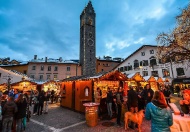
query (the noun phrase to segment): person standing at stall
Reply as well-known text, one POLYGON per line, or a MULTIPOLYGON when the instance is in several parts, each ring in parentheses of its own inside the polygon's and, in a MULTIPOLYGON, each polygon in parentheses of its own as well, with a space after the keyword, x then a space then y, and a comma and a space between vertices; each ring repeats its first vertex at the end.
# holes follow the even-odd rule
POLYGON ((27 103, 26 97, 25 99, 23 94, 19 94, 19 95, 15 102, 16 102, 16 103, 18 110, 16 114, 15 115, 16 124, 14 124, 14 130, 16 130, 16 132, 20 132, 26 129, 25 128, 23 125, 24 118, 26 117, 27 103))
MULTIPOLYGON (((98 87, 95 94, 95 103, 100 103, 102 96, 101 98, 100 88, 98 87)), ((101 113, 100 108, 100 104, 98 107, 98 112, 99 118, 101 113)))
POLYGON ((152 99, 154 94, 154 91, 150 88, 150 84, 146 84, 146 85, 143 92, 144 96, 143 96, 145 100, 145 107, 146 105, 147 104, 150 102, 151 102, 152 99))
POLYGON ((121 110, 123 99, 123 98, 122 94, 123 96, 122 89, 123 91, 122 87, 119 87, 117 92, 116 95, 117 111, 117 125, 121 126, 121 110))
POLYGON ((163 93, 164 94, 167 104, 171 103, 170 99, 171 93, 169 89, 170 88, 166 86, 165 88, 164 86, 163 93))
POLYGON ((130 91, 129 89, 128 93, 127 97, 128 95, 128 108, 132 113, 137 112, 138 112, 138 98, 137 94, 134 90, 132 86, 129 86, 130 91))
MULTIPOLYGON (((129 90, 127 95, 128 99, 127 103, 128 105, 128 110, 133 113, 139 112, 138 111, 138 96, 136 92, 132 86, 129 86, 129 90)), ((130 121, 130 126, 128 127, 132 127, 130 128, 134 129, 136 124, 134 122, 130 121)))
POLYGON ((44 110, 44 114, 48 114, 48 108, 49 102, 50 94, 48 94, 48 90, 46 93, 45 91, 45 97, 44 110))
POLYGON ((53 105, 55 95, 55 91, 53 89, 51 92, 51 102, 53 105))
POLYGON ((112 104, 113 98, 113 94, 110 88, 108 87, 107 91, 108 89, 107 93, 107 97, 106 100, 107 108, 109 119, 113 118, 112 117, 112 113, 113 115, 112 110, 112 104))
POLYGON ((143 91, 143 87, 140 87, 138 93, 137 91, 138 99, 138 111, 143 110, 141 109, 145 109, 145 101, 143 95, 144 94, 143 91))
POLYGON ((38 98, 38 111, 37 115, 42 115, 44 102, 45 100, 45 92, 43 90, 39 93, 38 98))

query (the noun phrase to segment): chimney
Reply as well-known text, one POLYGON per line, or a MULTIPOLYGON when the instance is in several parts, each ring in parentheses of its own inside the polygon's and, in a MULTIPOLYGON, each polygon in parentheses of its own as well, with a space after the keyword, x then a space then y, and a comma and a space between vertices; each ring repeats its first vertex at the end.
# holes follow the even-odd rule
POLYGON ((62 62, 62 57, 59 57, 59 61, 62 62))
POLYGON ((37 55, 34 55, 34 60, 37 60, 37 55))
POLYGON ((47 57, 45 57, 45 62, 47 62, 47 57))

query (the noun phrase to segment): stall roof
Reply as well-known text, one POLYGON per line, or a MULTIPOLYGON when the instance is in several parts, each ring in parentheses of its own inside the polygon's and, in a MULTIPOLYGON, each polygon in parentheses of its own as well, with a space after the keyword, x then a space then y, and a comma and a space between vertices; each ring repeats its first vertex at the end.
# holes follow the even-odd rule
POLYGON ((37 85, 37 83, 27 80, 21 80, 23 81, 16 82, 10 85, 12 85, 13 86, 23 82, 29 82, 34 85, 37 85))
POLYGON ((127 75, 127 78, 129 78, 129 80, 134 80, 140 82, 141 81, 145 81, 145 79, 137 72, 135 73, 134 73, 127 75))
POLYGON ((103 72, 92 75, 88 75, 87 77, 87 75, 79 76, 72 77, 64 79, 63 81, 67 81, 82 80, 89 80, 93 79, 106 80, 113 80, 111 81, 117 80, 122 81, 127 80, 127 77, 125 75, 118 71, 111 71, 109 72, 103 72))
POLYGON ((98 79, 103 80, 110 80, 114 81, 118 80, 121 81, 125 81, 129 79, 125 76, 125 75, 118 71, 113 71, 109 72, 103 75, 98 79))
POLYGON ((108 72, 101 72, 96 74, 90 75, 88 75, 76 76, 64 79, 61 81, 70 81, 81 80, 94 79, 98 78, 108 72))
POLYGON ((164 82, 163 78, 159 77, 155 80, 157 80, 157 82, 164 82))
POLYGON ((143 79, 144 77, 145 81, 148 81, 153 82, 151 81, 156 82, 157 81, 155 77, 151 76, 144 76, 143 79))

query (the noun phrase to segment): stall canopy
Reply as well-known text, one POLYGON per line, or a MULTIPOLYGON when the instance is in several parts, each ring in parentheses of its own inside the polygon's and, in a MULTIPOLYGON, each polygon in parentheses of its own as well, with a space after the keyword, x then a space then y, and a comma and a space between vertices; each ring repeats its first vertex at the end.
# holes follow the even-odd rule
POLYGON ((127 75, 128 80, 133 80, 138 82, 142 82, 146 80, 137 72, 135 73, 134 73, 127 75))

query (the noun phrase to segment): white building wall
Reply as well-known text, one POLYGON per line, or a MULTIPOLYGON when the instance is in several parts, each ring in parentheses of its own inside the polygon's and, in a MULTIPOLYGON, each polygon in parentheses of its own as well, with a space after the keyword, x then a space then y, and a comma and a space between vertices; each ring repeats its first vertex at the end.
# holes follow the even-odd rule
POLYGON ((189 61, 185 61, 182 63, 175 64, 173 62, 171 66, 171 63, 161 64, 160 65, 157 59, 157 65, 151 66, 150 65, 150 59, 148 59, 152 56, 155 56, 156 58, 157 47, 155 46, 144 46, 143 48, 138 51, 133 53, 134 54, 129 55, 129 57, 122 63, 117 67, 113 70, 119 70, 117 69, 125 66, 129 66, 132 65, 132 70, 128 71, 124 71, 121 73, 129 74, 133 73, 138 72, 143 76, 143 71, 148 71, 148 76, 151 76, 151 71, 158 71, 158 76, 163 78, 164 77, 163 73, 163 69, 167 69, 169 71, 171 79, 172 78, 177 78, 177 72, 176 68, 183 68, 185 73, 185 75, 179 77, 190 77, 190 63, 189 61), (134 60, 138 60, 139 62, 143 60, 148 60, 149 66, 144 66, 134 69, 134 60), (154 50, 154 54, 150 54, 150 50, 154 50), (140 53, 145 52, 145 56, 140 55, 142 54, 140 53))
MULTIPOLYGON (((7 83, 7 80, 10 76, 11 81, 10 82, 11 84, 16 82, 20 82, 22 80, 23 76, 24 75, 20 75, 11 71, 4 69, 0 67, 0 84, 7 83)), ((31 80, 31 79, 25 76, 26 81, 27 80, 31 80)))

